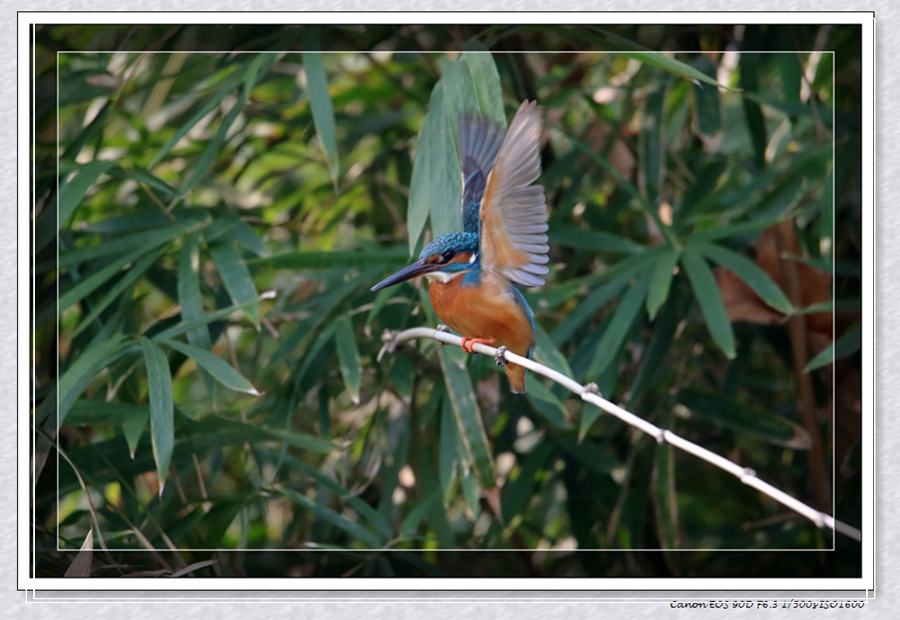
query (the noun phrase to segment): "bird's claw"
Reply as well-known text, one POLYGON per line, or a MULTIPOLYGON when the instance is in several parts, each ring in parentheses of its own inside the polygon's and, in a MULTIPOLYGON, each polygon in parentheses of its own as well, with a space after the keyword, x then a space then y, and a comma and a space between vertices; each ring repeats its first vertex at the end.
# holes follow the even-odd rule
POLYGON ((377 356, 377 361, 381 361, 385 353, 394 353, 398 346, 396 341, 397 331, 387 329, 383 331, 381 338, 383 345, 377 356))
POLYGON ((504 354, 508 351, 506 346, 502 346, 498 348, 496 353, 494 357, 495 363, 499 366, 505 367, 509 363, 504 354))
POLYGON ((474 353, 473 345, 477 344, 481 344, 492 345, 496 342, 493 338, 472 338, 462 337, 461 348, 465 351, 469 353, 474 353))

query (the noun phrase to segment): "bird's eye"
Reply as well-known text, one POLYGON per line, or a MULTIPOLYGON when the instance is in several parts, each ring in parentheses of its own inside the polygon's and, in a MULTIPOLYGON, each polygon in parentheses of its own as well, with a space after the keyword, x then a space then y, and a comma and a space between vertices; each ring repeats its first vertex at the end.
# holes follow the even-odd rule
POLYGON ((450 250, 443 252, 441 256, 441 262, 445 263, 450 261, 453 257, 454 253, 450 250))

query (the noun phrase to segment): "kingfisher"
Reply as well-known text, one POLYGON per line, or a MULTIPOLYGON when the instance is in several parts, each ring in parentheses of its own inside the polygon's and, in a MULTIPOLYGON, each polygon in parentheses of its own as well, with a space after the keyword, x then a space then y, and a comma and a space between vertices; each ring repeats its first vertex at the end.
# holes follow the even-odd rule
POLYGON ((505 366, 511 393, 526 393, 526 368, 505 361, 501 354, 504 349, 530 359, 536 343, 533 313, 517 286, 533 287, 545 284, 542 276, 548 273, 547 207, 543 186, 534 184, 541 172, 540 149, 541 112, 536 102, 525 100, 506 129, 483 118, 465 117, 460 121, 459 140, 462 180, 462 211, 464 231, 442 235, 425 245, 417 261, 373 286, 374 291, 423 275, 430 281, 429 296, 433 309, 441 320, 463 337, 462 348, 471 354, 476 343, 500 346, 497 363, 505 366))

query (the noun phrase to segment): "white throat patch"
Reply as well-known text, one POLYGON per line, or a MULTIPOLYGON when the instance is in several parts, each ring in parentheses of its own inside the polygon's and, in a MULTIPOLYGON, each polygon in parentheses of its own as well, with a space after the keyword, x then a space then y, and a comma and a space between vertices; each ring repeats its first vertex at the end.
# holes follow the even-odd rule
POLYGON ((424 274, 426 278, 430 281, 437 281, 445 284, 449 282, 454 278, 462 275, 466 272, 457 272, 449 273, 441 271, 435 271, 428 273, 424 274))

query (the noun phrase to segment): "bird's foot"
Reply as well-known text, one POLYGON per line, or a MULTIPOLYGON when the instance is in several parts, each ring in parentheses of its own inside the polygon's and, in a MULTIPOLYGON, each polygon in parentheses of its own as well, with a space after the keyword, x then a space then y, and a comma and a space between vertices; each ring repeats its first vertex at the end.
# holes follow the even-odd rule
MULTIPOLYGON (((439 332, 450 333, 451 333, 451 329, 446 325, 442 324, 438 324, 435 329, 439 332)), ((450 343, 439 341, 441 345, 441 346, 445 346, 450 343)))
POLYGON ((465 351, 469 353, 473 353, 474 351, 472 347, 476 344, 480 344, 493 345, 496 341, 492 338, 470 338, 462 337, 461 348, 465 351))
POLYGON ((377 361, 381 361, 385 353, 394 353, 399 345, 396 342, 397 331, 387 329, 383 331, 381 338, 383 345, 377 356, 377 361))
POLYGON ((508 351, 506 346, 502 346, 498 348, 496 353, 494 357, 495 363, 499 366, 505 367, 509 363, 504 354, 508 351))

